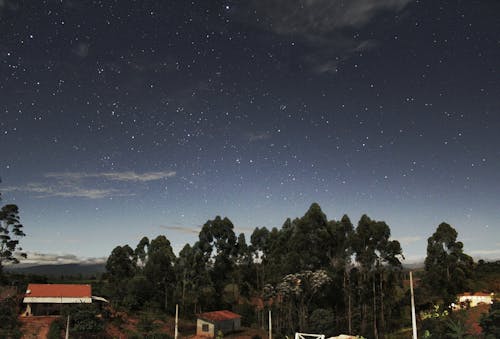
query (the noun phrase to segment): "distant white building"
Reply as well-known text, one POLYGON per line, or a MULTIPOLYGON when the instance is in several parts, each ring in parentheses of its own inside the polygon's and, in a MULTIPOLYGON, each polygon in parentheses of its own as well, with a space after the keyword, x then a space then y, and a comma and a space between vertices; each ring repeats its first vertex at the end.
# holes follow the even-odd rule
POLYGON ((458 304, 453 308, 463 308, 468 306, 469 307, 475 307, 479 305, 480 304, 492 304, 494 298, 494 294, 493 293, 489 294, 487 293, 477 292, 472 294, 470 293, 464 293, 457 296, 458 300, 458 304))

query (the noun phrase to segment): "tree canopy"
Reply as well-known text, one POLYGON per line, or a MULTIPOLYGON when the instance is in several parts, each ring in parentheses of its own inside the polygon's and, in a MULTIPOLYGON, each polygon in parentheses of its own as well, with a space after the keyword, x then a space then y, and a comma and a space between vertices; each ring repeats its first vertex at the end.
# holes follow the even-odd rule
POLYGON ((433 299, 437 300, 441 299, 444 303, 449 304, 454 301, 458 294, 468 290, 470 286, 473 270, 473 262, 472 258, 463 252, 463 243, 457 240, 458 233, 453 227, 448 224, 443 222, 437 228, 434 234, 428 238, 427 253, 425 261, 425 273, 423 278, 425 286, 433 299))
MULTIPOLYGON (((403 284, 404 275, 402 269, 403 252, 400 243, 391 237, 391 228, 386 222, 372 219, 367 215, 362 215, 355 227, 347 215, 343 215, 340 220, 329 220, 318 204, 314 202, 301 218, 286 219, 280 228, 256 227, 247 241, 244 232, 236 236, 234 224, 226 217, 217 216, 203 225, 194 244, 185 244, 176 256, 167 237, 162 234, 150 241, 146 236, 142 238, 135 249, 127 245, 115 247, 106 264, 112 300, 127 308, 137 310, 153 307, 167 311, 171 310, 174 303, 178 303, 183 313, 193 315, 201 312, 227 308, 245 314, 245 323, 266 326, 266 310, 273 310, 273 325, 276 335, 311 330, 317 327, 331 332, 324 334, 350 333, 372 338, 383 337, 399 328, 410 326, 408 290, 403 284)), ((450 225, 442 223, 429 239, 424 284, 437 296, 450 298, 467 285, 472 259, 462 252, 463 244, 457 241, 457 233, 450 225)))
POLYGON ((22 257, 26 257, 26 253, 18 252, 23 250, 19 245, 19 239, 25 236, 23 229, 23 225, 20 223, 19 210, 17 206, 13 204, 7 204, 0 209, 0 274, 4 264, 7 262, 18 263, 19 261, 16 254, 22 257))

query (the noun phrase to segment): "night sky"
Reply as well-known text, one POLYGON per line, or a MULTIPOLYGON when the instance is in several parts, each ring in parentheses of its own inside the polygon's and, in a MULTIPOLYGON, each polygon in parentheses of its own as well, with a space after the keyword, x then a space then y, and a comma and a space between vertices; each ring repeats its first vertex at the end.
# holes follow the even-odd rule
POLYGON ((127 243, 134 247, 142 236, 167 235, 177 252, 186 242, 193 243, 202 224, 218 215, 230 217, 238 232, 249 234, 256 227, 280 227, 286 218, 302 217, 312 202, 318 202, 329 219, 339 220, 346 212, 355 225, 363 213, 389 224, 393 238, 401 242, 407 262, 425 258, 426 240, 443 220, 455 227, 467 253, 480 258, 500 258, 500 2, 496 0, 444 1, 376 0, 196 0, 108 0, 54 0, 38 1, 0 0, 0 167, 2 202, 18 204, 27 235, 21 243, 34 260, 107 257, 115 246, 127 243))

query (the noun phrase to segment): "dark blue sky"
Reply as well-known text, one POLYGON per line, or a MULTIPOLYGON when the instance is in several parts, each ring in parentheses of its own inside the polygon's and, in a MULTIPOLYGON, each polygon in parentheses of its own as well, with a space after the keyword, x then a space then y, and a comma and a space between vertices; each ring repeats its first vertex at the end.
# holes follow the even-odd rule
POLYGON ((135 246, 143 235, 166 234, 176 249, 193 242, 201 224, 217 215, 230 217, 238 231, 250 232, 255 226, 280 227, 285 218, 302 216, 312 202, 318 202, 330 219, 339 219, 346 212, 355 223, 363 213, 389 224, 394 238, 401 241, 406 258, 412 260, 425 257, 426 240, 443 220, 455 226, 468 254, 489 258, 500 257, 500 135, 500 26, 498 1, 320 0, 172 1, 31 1, 1 0, 0 5, 0 171, 4 201, 19 204, 28 236, 23 241, 25 250, 64 257, 106 257, 116 245, 127 243, 135 246))

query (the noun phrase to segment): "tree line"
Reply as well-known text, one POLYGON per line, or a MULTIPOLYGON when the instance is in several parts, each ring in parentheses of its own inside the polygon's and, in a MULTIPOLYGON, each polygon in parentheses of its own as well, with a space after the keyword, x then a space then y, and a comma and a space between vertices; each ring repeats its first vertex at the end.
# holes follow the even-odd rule
MULTIPOLYGON (((255 228, 247 242, 244 233, 236 235, 231 220, 217 216, 203 225, 194 244, 186 244, 176 257, 168 240, 163 234, 153 239, 142 238, 134 248, 128 245, 115 247, 107 260, 105 277, 95 287, 110 298, 116 307, 130 312, 160 310, 171 314, 174 304, 179 304, 184 317, 189 318, 201 312, 219 309, 230 309, 243 315, 243 324, 266 327, 268 309, 273 312, 273 330, 278 338, 296 331, 305 331, 329 334, 354 333, 370 338, 393 337, 398 330, 410 326, 409 293, 406 273, 402 268, 403 251, 399 242, 391 238, 390 228, 384 221, 376 221, 364 214, 355 226, 346 214, 339 220, 328 220, 318 204, 313 203, 302 218, 287 219, 280 228, 255 228)), ((493 290, 498 284, 500 261, 488 263, 481 260, 476 264, 463 250, 463 242, 457 241, 458 233, 448 223, 441 223, 428 239, 427 254, 423 272, 417 272, 419 283, 415 291, 420 328, 427 338, 439 338, 445 336, 464 337, 466 324, 463 314, 448 311, 450 304, 455 301, 458 293, 474 290, 493 290)), ((17 205, 9 204, 0 208, 0 284, 12 284, 1 269, 6 262, 16 262, 24 255, 18 241, 25 236, 17 205)), ((18 328, 15 300, 5 299, 0 304, 0 316, 10 327, 3 329, 12 335, 18 328)), ((480 322, 486 337, 498 337, 499 306, 496 302, 480 322)))
MULTIPOLYGON (((248 240, 244 234, 235 234, 233 223, 227 218, 216 217, 203 225, 194 244, 186 244, 176 257, 168 240, 163 234, 153 239, 142 238, 135 248, 125 245, 114 248, 106 263, 108 286, 108 294, 115 304, 131 311, 154 308, 171 311, 174 304, 179 304, 183 315, 192 316, 200 312, 227 308, 243 314, 246 325, 266 326, 267 310, 272 310, 274 331, 277 335, 303 331, 311 331, 329 334, 342 333, 354 333, 372 338, 380 338, 410 324, 409 297, 401 262, 404 258, 400 242, 392 239, 389 224, 363 215, 355 226, 346 214, 339 220, 328 220, 318 204, 313 203, 302 218, 287 219, 281 228, 256 227, 248 240)), ((473 260, 463 252, 463 244, 457 241, 457 232, 448 224, 442 223, 429 239, 424 273, 418 293, 419 308, 426 309, 437 303, 445 304, 454 300, 456 294, 467 290, 472 282, 473 260)))

